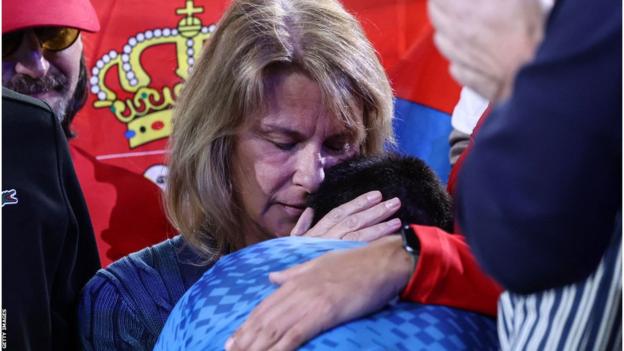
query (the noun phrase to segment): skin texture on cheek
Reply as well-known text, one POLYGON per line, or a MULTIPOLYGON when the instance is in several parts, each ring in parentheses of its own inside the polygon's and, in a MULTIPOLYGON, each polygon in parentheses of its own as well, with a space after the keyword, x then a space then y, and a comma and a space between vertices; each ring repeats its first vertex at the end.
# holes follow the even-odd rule
POLYGON ((234 182, 238 201, 242 208, 244 229, 247 234, 249 244, 281 235, 287 235, 298 219, 287 216, 279 202, 284 201, 283 194, 280 190, 287 189, 290 178, 288 172, 292 167, 287 153, 282 152, 267 143, 254 133, 245 133, 238 138, 236 145, 235 160, 234 182))
POLYGON ((70 101, 74 94, 79 77, 80 67, 80 60, 83 48, 81 38, 78 38, 74 44, 63 51, 50 53, 47 57, 49 57, 51 68, 58 69, 59 73, 64 75, 67 79, 67 89, 52 95, 47 99, 51 100, 50 105, 54 104, 58 110, 54 111, 63 115, 70 101))

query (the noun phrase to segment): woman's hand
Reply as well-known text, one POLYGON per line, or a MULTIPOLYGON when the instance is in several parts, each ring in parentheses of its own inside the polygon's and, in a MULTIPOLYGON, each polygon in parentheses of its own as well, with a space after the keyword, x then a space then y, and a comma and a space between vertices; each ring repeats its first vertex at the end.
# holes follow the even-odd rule
POLYGON ((358 318, 381 308, 399 293, 407 283, 412 273, 413 265, 412 260, 403 248, 401 236, 393 235, 381 239, 365 247, 351 250, 330 253, 284 271, 271 273, 269 277, 272 282, 282 286, 256 307, 247 320, 227 342, 225 347, 227 351, 240 350, 293 350, 320 333, 339 324, 358 318))
POLYGON ((312 237, 318 237, 362 241, 372 241, 389 234, 397 232, 401 225, 401 221, 397 218, 385 221, 400 209, 401 203, 397 197, 382 202, 382 194, 378 191, 370 191, 332 210, 319 221, 314 227, 310 228, 313 217, 313 210, 309 207, 303 212, 295 226, 291 231, 291 235, 300 235, 312 237))

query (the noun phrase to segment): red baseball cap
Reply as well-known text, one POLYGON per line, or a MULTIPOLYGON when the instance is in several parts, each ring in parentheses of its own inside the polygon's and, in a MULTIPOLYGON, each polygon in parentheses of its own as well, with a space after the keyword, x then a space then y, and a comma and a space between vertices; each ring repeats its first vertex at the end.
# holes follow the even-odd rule
POLYGON ((90 32, 97 32, 100 28, 99 21, 90 0, 4 0, 2 3, 2 34, 18 30, 32 27, 49 26, 58 26, 71 27, 90 32))

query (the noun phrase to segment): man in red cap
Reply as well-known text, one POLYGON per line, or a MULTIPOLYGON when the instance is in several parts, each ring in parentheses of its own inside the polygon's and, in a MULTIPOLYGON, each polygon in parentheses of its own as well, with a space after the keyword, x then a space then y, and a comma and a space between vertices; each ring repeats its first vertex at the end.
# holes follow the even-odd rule
POLYGON ((59 121, 63 121, 65 135, 69 135, 69 124, 74 115, 83 106, 86 96, 86 70, 82 52, 81 31, 98 31, 99 23, 89 0, 9 0, 3 2, 2 77, 3 89, 2 118, 2 199, 2 273, 1 348, 12 350, 79 350, 76 320, 77 297, 81 289, 100 266, 96 245, 86 206, 72 166, 66 139, 60 129, 59 121))
POLYGON ((72 119, 85 102, 87 95, 87 78, 80 31, 97 32, 100 27, 96 13, 89 0, 9 0, 2 3, 2 85, 14 91, 40 99, 47 103, 61 122, 67 136, 71 135, 69 128, 72 119))

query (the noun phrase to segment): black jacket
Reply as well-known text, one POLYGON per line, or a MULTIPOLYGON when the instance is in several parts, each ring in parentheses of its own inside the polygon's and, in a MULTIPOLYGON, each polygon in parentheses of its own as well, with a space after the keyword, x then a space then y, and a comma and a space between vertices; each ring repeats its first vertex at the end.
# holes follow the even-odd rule
POLYGON ((2 288, 3 346, 10 350, 69 350, 78 348, 76 318, 77 298, 82 287, 94 275, 100 264, 92 228, 81 190, 72 165, 66 140, 53 113, 45 103, 3 88, 2 121, 2 288))

